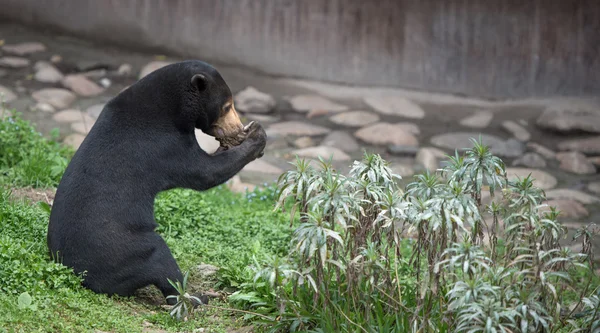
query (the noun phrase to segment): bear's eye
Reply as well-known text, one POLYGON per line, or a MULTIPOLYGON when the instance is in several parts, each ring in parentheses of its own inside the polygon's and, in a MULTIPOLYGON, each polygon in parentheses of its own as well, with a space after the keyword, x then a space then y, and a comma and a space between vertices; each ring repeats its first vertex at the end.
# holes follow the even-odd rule
POLYGON ((231 104, 226 104, 223 108, 223 114, 225 114, 229 112, 231 108, 231 104))

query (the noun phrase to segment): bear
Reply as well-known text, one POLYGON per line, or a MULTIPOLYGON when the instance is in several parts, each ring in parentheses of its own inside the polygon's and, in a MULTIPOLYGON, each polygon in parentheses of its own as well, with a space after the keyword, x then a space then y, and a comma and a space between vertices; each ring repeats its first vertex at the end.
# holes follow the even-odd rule
POLYGON ((244 128, 234 105, 231 90, 213 65, 199 60, 187 60, 165 66, 147 75, 111 99, 104 107, 97 120, 69 163, 59 183, 50 214, 47 235, 47 244, 51 257, 79 274, 83 273, 83 286, 99 294, 132 296, 136 290, 151 285, 156 286, 171 306, 176 301, 168 295, 178 295, 167 279, 184 282, 182 273, 163 238, 157 233, 153 207, 155 198, 159 192, 177 188, 205 191, 226 182, 253 160, 262 157, 266 143, 266 133, 260 124, 253 122, 244 128), (218 139, 236 136, 245 129, 245 139, 238 145, 209 154, 199 147, 195 134, 195 128, 218 139))

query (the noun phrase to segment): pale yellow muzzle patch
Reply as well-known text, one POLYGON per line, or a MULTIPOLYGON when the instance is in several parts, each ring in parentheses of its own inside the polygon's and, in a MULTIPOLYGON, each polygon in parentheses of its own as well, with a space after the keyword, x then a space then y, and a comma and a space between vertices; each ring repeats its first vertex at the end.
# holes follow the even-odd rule
POLYGON ((243 130, 243 125, 237 112, 232 102, 230 111, 226 113, 223 117, 219 118, 213 125, 214 130, 213 131, 214 136, 219 138, 236 136, 240 132, 243 130))

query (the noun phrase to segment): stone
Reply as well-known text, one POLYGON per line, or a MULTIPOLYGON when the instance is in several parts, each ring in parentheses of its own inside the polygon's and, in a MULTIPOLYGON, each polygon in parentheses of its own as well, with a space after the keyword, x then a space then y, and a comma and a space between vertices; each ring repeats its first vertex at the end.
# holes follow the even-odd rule
POLYGON ((37 42, 21 42, 23 43, 11 44, 6 44, 2 46, 2 50, 8 53, 13 54, 20 56, 23 56, 35 53, 40 52, 46 51, 46 47, 44 44, 37 42))
POLYGON ((239 116, 245 118, 251 121, 257 121, 263 123, 271 123, 275 122, 280 121, 280 117, 276 116, 259 114, 249 113, 247 113, 239 116))
POLYGON ((469 149, 473 147, 472 139, 479 141, 480 135, 482 143, 489 146, 493 154, 502 157, 516 157, 522 155, 525 149, 524 145, 518 141, 513 139, 504 140, 496 136, 488 134, 484 134, 473 132, 455 132, 453 133, 449 133, 437 135, 431 138, 430 142, 435 146, 455 150, 469 149))
POLYGON ((313 109, 306 114, 306 118, 309 119, 325 116, 330 114, 333 113, 338 112, 336 111, 331 111, 324 109, 313 109))
POLYGON ((396 123, 395 125, 410 133, 414 135, 419 135, 420 133, 420 129, 417 124, 406 122, 399 122, 401 123, 396 123))
POLYGON ((411 177, 415 174, 415 170, 414 169, 411 165, 403 164, 392 164, 390 167, 392 171, 392 173, 396 174, 400 176, 404 179, 411 177))
POLYGON ((63 86, 71 90, 80 96, 87 97, 91 97, 99 95, 103 93, 106 90, 94 82, 82 75, 67 75, 61 82, 63 86))
POLYGON ((546 191, 546 195, 547 199, 551 200, 556 199, 571 199, 579 202, 585 205, 591 204, 600 203, 600 198, 577 190, 570 189, 564 188, 559 189, 554 189, 546 191))
POLYGON ((556 156, 557 159, 560 163, 559 167, 563 170, 576 174, 585 175, 592 174, 596 174, 596 167, 591 162, 587 160, 586 156, 579 152, 573 151, 571 152, 565 152, 557 153, 556 156))
POLYGON ((15 68, 23 68, 29 66, 30 62, 28 59, 20 57, 16 57, 7 56, 0 58, 0 67, 15 68))
POLYGON ((472 115, 462 119, 459 123, 463 126, 476 129, 480 129, 488 127, 491 122, 493 118, 493 112, 486 110, 480 110, 482 111, 477 111, 472 115))
POLYGON ((600 167, 600 156, 592 156, 594 157, 589 157, 587 158, 589 162, 590 161, 593 164, 598 167, 600 167))
POLYGON ((203 263, 197 266, 197 271, 200 277, 204 279, 215 277, 219 269, 217 266, 212 265, 203 263))
POLYGON ((8 75, 8 71, 4 69, 1 69, 0 67, 0 78, 2 78, 8 75))
POLYGON ((91 122, 87 122, 83 121, 71 123, 71 126, 70 126, 72 130, 78 133, 87 135, 91 129, 95 122, 92 118, 91 122))
POLYGON ((234 101, 236 110, 246 113, 246 112, 255 113, 268 113, 272 111, 276 105, 275 99, 270 95, 260 91, 251 86, 249 86, 241 91, 237 93, 234 97, 234 101))
POLYGON ((91 106, 86 109, 86 113, 91 117, 95 119, 97 119, 102 111, 105 105, 106 104, 100 103, 102 104, 96 104, 91 106))
POLYGON ((123 76, 130 76, 133 70, 131 65, 126 63, 124 63, 119 66, 117 70, 118 75, 123 76))
POLYGON ((530 142, 528 143, 527 143, 526 147, 530 149, 534 152, 542 156, 547 159, 555 159, 556 155, 556 153, 550 149, 540 144, 534 142, 530 142))
POLYGON ((68 107, 76 100, 76 96, 70 91, 65 89, 57 88, 46 88, 33 92, 32 97, 38 102, 48 103, 57 109, 64 109, 68 107))
POLYGON ((431 172, 435 172, 440 166, 439 159, 445 158, 446 156, 445 152, 439 149, 432 147, 422 147, 418 152, 415 158, 415 161, 423 166, 431 172))
POLYGON ((340 149, 334 147, 326 146, 315 146, 317 147, 312 147, 300 149, 294 151, 291 153, 301 157, 312 158, 316 158, 320 157, 325 160, 340 161, 346 161, 350 160, 350 156, 348 155, 340 149))
POLYGON ((553 200, 548 200, 547 203, 548 207, 543 207, 539 210, 542 212, 546 212, 550 211, 550 207, 554 207, 560 211, 559 218, 568 218, 577 219, 589 216, 588 210, 580 203, 574 200, 566 199, 557 199, 553 200))
POLYGON ((593 193, 598 194, 600 194, 600 182, 593 182, 588 184, 588 190, 593 193))
POLYGON ((50 63, 44 61, 40 61, 35 64, 34 68, 36 71, 34 75, 34 79, 39 82, 46 83, 55 83, 59 82, 63 80, 64 76, 57 68, 50 63))
POLYGON ((62 56, 58 55, 57 56, 56 54, 51 56, 50 61, 51 63, 56 64, 62 62, 62 56))
POLYGON ((39 111, 49 113, 53 113, 56 111, 54 107, 51 105, 47 103, 38 103, 32 107, 32 110, 35 111, 39 111))
POLYGON ((524 127, 513 121, 507 120, 509 121, 504 121, 502 124, 503 129, 504 129, 510 133, 518 140, 524 142, 529 141, 531 137, 531 135, 524 127))
POLYGON ((66 109, 55 113, 52 117, 53 120, 59 123, 72 123, 85 121, 89 122, 94 121, 95 118, 93 118, 79 110, 75 109, 66 109))
POLYGON ((392 145, 388 145, 387 150, 387 152, 393 155, 398 156, 416 156, 419 150, 419 148, 414 146, 392 145))
POLYGON ((220 144, 215 138, 206 134, 200 130, 199 129, 195 129, 195 134, 197 141, 199 145, 206 153, 211 154, 212 154, 219 148, 220 144))
POLYGON ((315 144, 312 138, 307 136, 302 137, 298 138, 293 142, 294 147, 298 148, 300 149, 314 146, 315 144))
POLYGON ((4 86, 0 85, 0 103, 4 102, 5 103, 9 103, 17 99, 17 95, 10 89, 4 86))
POLYGON ((330 117, 330 121, 338 125, 349 127, 361 127, 369 125, 378 122, 380 118, 377 114, 371 112, 363 111, 350 111, 348 112, 339 113, 330 117))
POLYGON ((231 178, 231 180, 227 182, 227 185, 229 189, 233 192, 237 193, 241 193, 252 192, 256 187, 256 185, 251 184, 242 182, 240 177, 239 175, 235 175, 235 176, 231 178))
POLYGON ((536 125, 544 129, 565 133, 581 131, 593 133, 600 133, 600 112, 597 110, 573 109, 567 109, 553 106, 547 108, 538 118, 536 121, 536 125))
POLYGON ((324 146, 333 147, 341 150, 347 153, 351 153, 359 150, 360 147, 356 140, 348 133, 343 131, 334 131, 330 133, 322 140, 321 145, 324 146))
POLYGON ((107 78, 101 78, 99 82, 102 87, 106 89, 107 88, 109 88, 112 84, 111 80, 107 78))
POLYGON ((85 138, 85 136, 79 133, 74 133, 69 135, 64 138, 63 143, 77 150, 82 143, 85 138))
POLYGON ((417 146, 419 145, 417 138, 403 126, 399 126, 396 124, 386 123, 378 123, 361 128, 354 133, 355 137, 367 143, 375 145, 386 145, 417 146))
POLYGON ((301 136, 314 136, 323 135, 329 133, 330 131, 329 129, 321 126, 308 123, 300 121, 288 121, 270 125, 266 130, 268 134, 273 135, 279 135, 284 136, 288 135, 301 136))
POLYGON ((544 158, 540 154, 532 152, 529 152, 516 159, 512 162, 512 166, 522 166, 532 168, 546 168, 547 164, 544 158))
POLYGON ((558 149, 564 151, 568 150, 571 151, 578 151, 585 154, 600 154, 600 136, 596 136, 588 138, 581 139, 577 139, 567 140, 562 142, 558 144, 558 149))
POLYGON ((320 109, 325 110, 336 112, 342 111, 346 111, 348 107, 331 101, 321 96, 317 95, 298 95, 288 99, 293 109, 298 112, 308 112, 314 110, 320 109))
POLYGON ((172 62, 166 61, 152 61, 144 66, 141 70, 138 79, 140 79, 146 76, 152 72, 156 70, 166 66, 170 64, 172 64, 172 62))
POLYGON ((533 181, 534 186, 544 190, 548 190, 556 187, 557 183, 557 179, 553 176, 546 172, 538 169, 515 167, 510 167, 506 169, 507 176, 510 181, 518 181, 517 177, 522 180, 530 174, 533 181))
POLYGON ((381 114, 399 116, 414 119, 421 119, 425 117, 425 113, 420 106, 409 100, 401 97, 393 96, 381 96, 379 97, 365 97, 364 102, 381 114))
POLYGON ((242 170, 248 172, 254 172, 261 173, 274 174, 278 175, 284 172, 283 171, 282 169, 269 163, 262 159, 255 159, 255 160, 247 164, 242 170))

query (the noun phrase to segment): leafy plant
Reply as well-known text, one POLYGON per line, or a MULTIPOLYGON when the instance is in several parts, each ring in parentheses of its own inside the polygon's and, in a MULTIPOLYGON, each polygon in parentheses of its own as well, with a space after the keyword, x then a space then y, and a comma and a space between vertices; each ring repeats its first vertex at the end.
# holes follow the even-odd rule
POLYGON ((187 284, 189 273, 190 272, 186 272, 183 277, 183 281, 175 281, 175 282, 170 279, 168 281, 177 291, 179 295, 171 295, 167 296, 167 299, 175 299, 176 303, 170 312, 170 315, 178 320, 188 321, 190 313, 191 315, 190 309, 193 310, 195 306, 199 305, 203 303, 199 297, 191 295, 187 292, 187 284))

